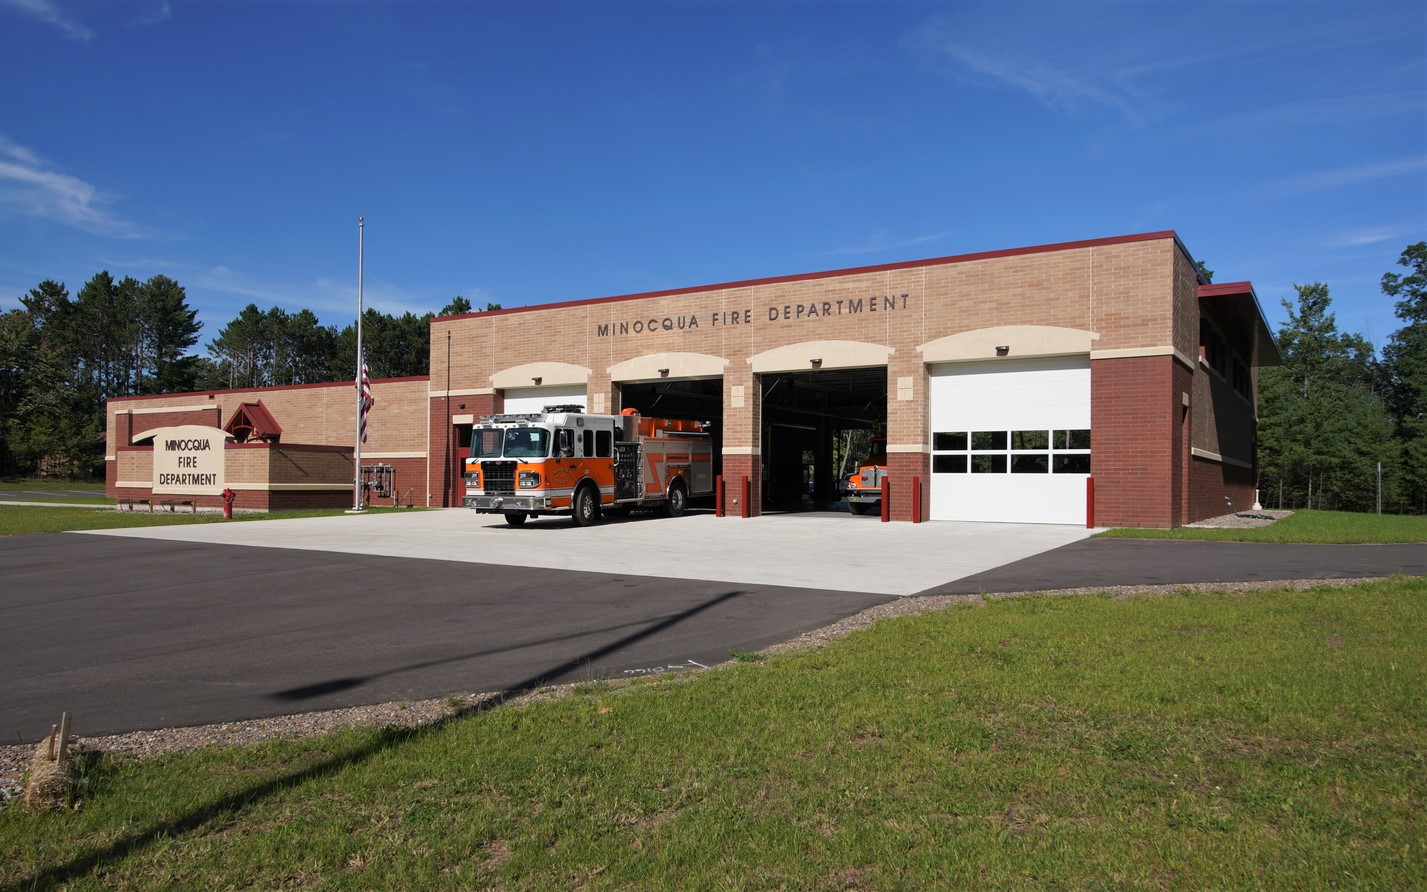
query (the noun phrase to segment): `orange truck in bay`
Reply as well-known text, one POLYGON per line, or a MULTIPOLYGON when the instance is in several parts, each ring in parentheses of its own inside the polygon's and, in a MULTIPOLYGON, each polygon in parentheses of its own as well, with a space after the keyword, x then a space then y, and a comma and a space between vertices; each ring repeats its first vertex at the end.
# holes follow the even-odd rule
POLYGON ((885 453, 878 452, 870 456, 859 464, 856 472, 848 474, 841 484, 842 494, 847 503, 850 513, 858 515, 881 513, 881 506, 883 481, 887 475, 887 459, 885 453))
POLYGON ((509 526, 522 526, 527 519, 547 515, 570 516, 577 526, 593 525, 605 515, 625 514, 632 508, 655 508, 671 518, 685 513, 690 498, 712 495, 714 487, 712 442, 703 422, 642 417, 631 408, 618 415, 588 414, 579 406, 546 406, 544 412, 490 415, 473 425, 470 455, 465 461, 465 506, 481 513, 502 515, 509 526))

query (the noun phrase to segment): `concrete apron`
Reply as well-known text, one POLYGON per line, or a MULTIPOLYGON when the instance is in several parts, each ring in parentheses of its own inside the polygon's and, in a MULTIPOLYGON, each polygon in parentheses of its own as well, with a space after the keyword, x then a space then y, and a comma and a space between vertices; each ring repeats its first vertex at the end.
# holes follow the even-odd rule
POLYGON ((677 519, 637 516, 583 528, 574 527, 568 518, 548 517, 512 529, 499 517, 459 509, 96 531, 90 534, 273 548, 280 548, 686 579, 770 585, 905 596, 1082 540, 1095 531, 1075 526, 949 522, 881 523, 877 518, 840 515, 770 515, 747 519, 714 517, 711 513, 693 513, 677 519))

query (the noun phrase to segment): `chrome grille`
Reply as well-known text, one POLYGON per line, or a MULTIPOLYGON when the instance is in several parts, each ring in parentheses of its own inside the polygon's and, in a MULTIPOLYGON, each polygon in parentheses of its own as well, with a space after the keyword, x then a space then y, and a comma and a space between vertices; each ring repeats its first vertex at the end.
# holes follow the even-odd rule
POLYGON ((483 489, 484 493, 514 493, 517 463, 512 461, 485 461, 481 466, 483 489))

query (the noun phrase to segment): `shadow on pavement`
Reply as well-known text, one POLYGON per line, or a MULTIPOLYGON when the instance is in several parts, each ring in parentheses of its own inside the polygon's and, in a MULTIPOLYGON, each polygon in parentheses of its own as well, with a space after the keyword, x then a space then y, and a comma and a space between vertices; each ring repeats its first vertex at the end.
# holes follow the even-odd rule
MULTIPOLYGON (((117 840, 110 844, 5 886, 4 890, 51 888, 86 875, 103 864, 127 857, 157 842, 166 841, 198 829, 219 817, 237 813, 276 794, 312 780, 328 776, 413 740, 429 735, 460 719, 493 710, 512 697, 525 693, 599 658, 680 623, 698 614, 748 593, 742 590, 734 590, 710 599, 625 637, 543 671, 473 704, 431 723, 414 729, 384 728, 371 743, 302 770, 287 774, 222 797, 215 801, 117 840)), ((345 680, 334 680, 314 686, 331 685, 345 680)))

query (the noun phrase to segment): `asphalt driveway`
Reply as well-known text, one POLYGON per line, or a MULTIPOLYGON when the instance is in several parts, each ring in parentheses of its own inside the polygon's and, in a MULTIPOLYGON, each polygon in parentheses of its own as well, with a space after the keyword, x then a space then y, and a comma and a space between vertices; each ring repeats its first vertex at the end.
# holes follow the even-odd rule
POLYGON ((354 705, 621 675, 711 665, 819 627, 888 599, 886 594, 832 591, 302 550, 201 544, 129 537, 58 534, 0 538, 0 637, 0 742, 36 741, 67 710, 82 736, 209 723, 354 705))
POLYGON ((0 538, 0 741, 36 740, 67 709, 83 736, 205 723, 560 681, 624 676, 710 665, 826 625, 899 595, 998 592, 1122 585, 1427 574, 1427 547, 1415 546, 1284 546, 1087 538, 1078 528, 972 524, 879 524, 875 518, 787 516, 742 520, 695 516, 671 520, 638 519, 582 529, 554 520, 511 530, 497 519, 456 511, 151 528, 99 534, 61 534, 0 538))

